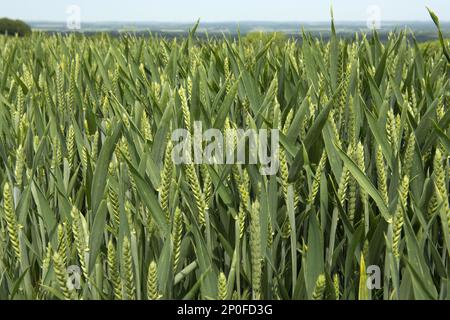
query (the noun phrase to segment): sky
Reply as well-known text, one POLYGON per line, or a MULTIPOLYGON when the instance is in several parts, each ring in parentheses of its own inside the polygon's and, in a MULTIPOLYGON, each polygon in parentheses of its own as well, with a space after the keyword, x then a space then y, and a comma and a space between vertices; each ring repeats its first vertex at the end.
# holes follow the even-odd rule
POLYGON ((192 22, 200 18, 204 22, 245 21, 328 21, 330 17, 330 6, 333 2, 335 19, 339 21, 366 21, 370 15, 379 14, 381 20, 390 21, 430 21, 426 6, 432 8, 443 21, 450 21, 450 0, 305 0, 164 0, 160 1, 154 0, 15 0, 0 0, 0 17, 4 16, 29 21, 43 20, 48 21, 66 21, 71 14, 67 9, 72 5, 76 5, 80 10, 81 22, 110 21, 131 21, 135 22, 148 21, 181 22, 192 22))

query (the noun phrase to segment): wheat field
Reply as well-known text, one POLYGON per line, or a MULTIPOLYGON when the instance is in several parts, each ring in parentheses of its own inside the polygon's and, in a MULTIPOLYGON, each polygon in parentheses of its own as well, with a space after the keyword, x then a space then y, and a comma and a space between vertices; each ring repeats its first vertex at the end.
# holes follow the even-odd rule
MULTIPOLYGON (((280 43, 269 37, 251 42, 244 38, 197 40, 194 27, 189 37, 169 40, 161 37, 52 35, 36 33, 27 38, 0 36, 0 299, 254 299, 374 300, 389 299, 450 299, 449 125, 450 121, 449 48, 443 37, 438 51, 421 47, 407 30, 393 33, 382 43, 376 33, 358 34, 351 39, 339 39, 333 27, 330 40, 316 39, 305 33, 301 42, 289 40, 280 43), (280 133, 279 170, 275 175, 260 175, 260 164, 173 164, 171 132, 180 127, 192 134, 196 120, 205 128, 277 129, 280 133)), ((238 141, 226 141, 227 145, 236 146, 238 141)), ((431 15, 439 28, 437 16, 431 15)))

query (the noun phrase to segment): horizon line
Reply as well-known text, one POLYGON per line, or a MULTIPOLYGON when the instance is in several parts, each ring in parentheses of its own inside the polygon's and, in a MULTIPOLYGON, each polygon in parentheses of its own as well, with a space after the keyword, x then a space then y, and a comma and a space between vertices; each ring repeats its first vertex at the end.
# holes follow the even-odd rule
MULTIPOLYGON (((97 20, 88 20, 80 22, 83 23, 89 23, 93 24, 98 23, 157 23, 180 24, 195 24, 199 21, 200 24, 205 23, 209 24, 216 23, 294 23, 331 23, 332 20, 263 20, 251 20, 219 20, 215 21, 211 20, 194 20, 177 21, 167 20, 97 20)), ((434 24, 432 20, 427 19, 423 20, 415 19, 417 20, 385 20, 381 23, 409 23, 414 22, 427 23, 434 24)), ((51 23, 66 23, 66 20, 50 20, 38 19, 34 20, 22 19, 17 19, 30 23, 44 22, 51 23)), ((339 20, 334 20, 335 23, 366 23, 366 20, 348 20, 343 19, 339 20)), ((450 23, 450 20, 440 20, 440 23, 450 23)), ((16 17, 11 19, 16 20, 16 17)))

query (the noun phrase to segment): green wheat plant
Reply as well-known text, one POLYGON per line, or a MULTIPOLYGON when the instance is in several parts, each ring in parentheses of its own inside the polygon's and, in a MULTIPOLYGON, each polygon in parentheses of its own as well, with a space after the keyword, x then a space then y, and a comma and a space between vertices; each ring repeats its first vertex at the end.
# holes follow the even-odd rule
MULTIPOLYGON (((450 211, 449 207, 450 113, 450 59, 448 42, 441 38, 439 50, 427 50, 407 31, 394 32, 383 42, 375 31, 359 34, 349 39, 339 38, 332 21, 330 39, 317 39, 305 32, 301 40, 276 41, 271 35, 251 40, 247 37, 198 39, 195 34, 196 25, 185 38, 168 39, 159 36, 51 35, 36 32, 27 38, 0 36, 0 293, 0 299, 107 299, 111 300, 134 299, 289 299, 338 300, 377 299, 450 299, 450 211), (179 149, 171 134, 176 128, 188 131, 186 155, 193 158, 198 138, 194 135, 196 122, 206 129, 279 129, 278 173, 271 175, 260 175, 261 164, 174 163, 171 155, 179 149), (69 285, 73 265, 80 270, 77 287, 69 285), (378 275, 382 286, 366 288, 365 283, 378 275), (369 273, 376 265, 381 274, 369 273)), ((225 143, 236 154, 240 137, 225 138, 225 143)), ((430 11, 431 17, 439 29, 439 19, 430 11)))

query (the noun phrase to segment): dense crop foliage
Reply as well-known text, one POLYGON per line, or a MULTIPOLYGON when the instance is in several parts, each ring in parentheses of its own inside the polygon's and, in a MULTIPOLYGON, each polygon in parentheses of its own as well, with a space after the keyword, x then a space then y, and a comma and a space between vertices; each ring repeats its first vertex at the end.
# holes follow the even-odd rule
POLYGON ((304 35, 303 42, 260 40, 212 40, 197 43, 193 34, 189 38, 170 41, 159 38, 47 36, 36 33, 28 39, 0 37, 0 298, 5 299, 344 299, 450 299, 450 211, 448 201, 450 140, 447 132, 450 124, 448 62, 443 50, 424 53, 405 33, 392 34, 386 43, 381 43, 375 34, 357 36, 351 41, 339 40, 334 33, 328 43, 304 35), (280 171, 271 177, 259 174, 259 164, 208 164, 176 165, 172 163, 170 133, 179 127, 193 131, 193 122, 199 120, 206 128, 280 128, 280 171), (368 266, 379 266, 381 287, 370 290, 365 282, 376 283, 368 266), (80 267, 80 288, 72 290, 74 275, 68 266, 80 267))

